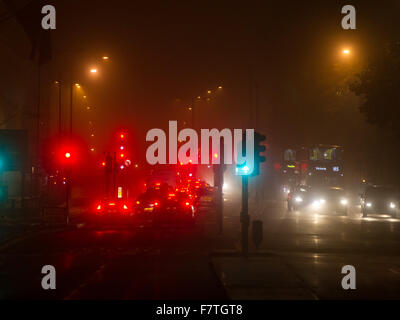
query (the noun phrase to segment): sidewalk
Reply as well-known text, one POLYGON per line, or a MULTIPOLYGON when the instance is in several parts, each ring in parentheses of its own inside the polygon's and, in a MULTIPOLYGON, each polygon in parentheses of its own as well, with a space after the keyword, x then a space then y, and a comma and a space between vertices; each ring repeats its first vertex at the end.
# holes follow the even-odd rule
MULTIPOLYGON (((24 236, 33 235, 39 232, 51 231, 57 229, 80 227, 83 224, 82 217, 84 210, 80 208, 74 207, 70 209, 69 225, 67 225, 65 219, 61 216, 55 218, 57 219, 52 219, 52 217, 43 217, 38 211, 34 212, 28 209, 23 212, 21 210, 7 211, 0 212, 0 245, 3 245, 8 242, 24 236)), ((61 210, 64 208, 56 208, 61 210)))
POLYGON ((317 298, 300 278, 286 264, 278 255, 266 254, 261 256, 250 256, 245 258, 238 255, 224 256, 214 256, 212 259, 212 265, 218 277, 231 299, 256 300, 312 300, 317 298))
MULTIPOLYGON (((299 274, 296 269, 291 266, 286 258, 271 251, 257 251, 254 246, 251 239, 251 232, 249 235, 249 257, 246 258, 240 255, 240 229, 239 214, 235 216, 229 216, 224 221, 224 235, 220 240, 218 246, 219 250, 211 253, 211 264, 217 276, 230 298, 236 300, 313 300, 318 299, 313 290, 303 279, 299 274)), ((265 206, 271 207, 280 206, 279 202, 275 200, 265 201, 265 206)), ((253 217, 257 215, 254 212, 253 217)))

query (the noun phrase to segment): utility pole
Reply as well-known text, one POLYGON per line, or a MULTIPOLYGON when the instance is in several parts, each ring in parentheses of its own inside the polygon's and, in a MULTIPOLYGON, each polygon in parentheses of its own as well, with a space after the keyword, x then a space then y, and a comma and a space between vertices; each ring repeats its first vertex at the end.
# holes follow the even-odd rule
MULTIPOLYGON (((41 95, 41 66, 39 62, 38 67, 38 92, 37 101, 36 120, 36 143, 37 153, 39 152, 40 134, 40 115, 41 95)), ((37 156, 37 161, 39 161, 39 156, 37 156)))
POLYGON ((58 118, 59 130, 59 134, 61 137, 62 125, 62 101, 61 92, 62 94, 61 87, 61 81, 59 81, 58 84, 58 105, 59 113, 58 111, 59 120, 58 118))
POLYGON ((70 208, 70 196, 71 192, 70 183, 71 176, 70 172, 70 168, 67 168, 66 173, 66 223, 69 224, 70 208))

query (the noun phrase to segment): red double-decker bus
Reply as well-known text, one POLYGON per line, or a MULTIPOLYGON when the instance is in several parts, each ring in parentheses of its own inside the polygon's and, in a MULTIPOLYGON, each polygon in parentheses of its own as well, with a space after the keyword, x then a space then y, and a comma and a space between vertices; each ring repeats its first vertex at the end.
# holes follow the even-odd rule
POLYGON ((278 169, 280 178, 280 184, 286 189, 294 185, 303 184, 313 186, 323 186, 342 187, 344 174, 343 161, 343 147, 335 145, 324 145, 313 145, 309 147, 292 148, 288 148, 283 151, 282 163, 280 164, 278 169))

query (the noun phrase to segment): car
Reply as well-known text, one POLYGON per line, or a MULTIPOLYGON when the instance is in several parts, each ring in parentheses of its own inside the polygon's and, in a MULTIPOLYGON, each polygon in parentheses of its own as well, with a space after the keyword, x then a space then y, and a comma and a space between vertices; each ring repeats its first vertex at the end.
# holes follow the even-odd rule
POLYGON ((389 214, 394 218, 398 216, 399 206, 399 194, 397 189, 393 187, 389 186, 375 185, 369 185, 361 195, 361 210, 363 217, 367 217, 369 213, 370 214, 389 214))
POLYGON ((118 199, 110 198, 103 198, 95 203, 94 207, 90 211, 90 220, 93 222, 103 222, 107 221, 109 222, 113 222, 121 220, 126 220, 133 215, 133 208, 132 204, 130 200, 117 198, 118 199))
POLYGON ((196 214, 195 209, 188 193, 177 190, 169 186, 159 186, 161 187, 150 188, 140 195, 137 199, 135 204, 134 217, 138 219, 148 219, 156 223, 163 222, 174 222, 178 221, 187 222, 191 224, 195 223, 196 214))
POLYGON ((215 207, 217 199, 215 198, 217 197, 216 193, 215 188, 208 186, 203 186, 199 191, 198 202, 198 206, 204 208, 211 208, 215 207))
POLYGON ((301 208, 305 206, 309 201, 310 188, 309 186, 301 185, 297 185, 299 186, 292 187, 289 191, 287 195, 287 205, 288 211, 296 211, 301 208))
POLYGON ((348 212, 348 198, 344 190, 338 187, 312 187, 302 185, 294 188, 288 195, 288 210, 298 210, 302 208, 305 208, 313 212, 322 213, 328 213, 335 212, 346 216, 348 212))
POLYGON ((315 212, 322 213, 330 213, 334 212, 343 215, 348 215, 348 210, 349 202, 348 197, 344 189, 339 187, 322 187, 313 189, 310 194, 310 209, 315 212))

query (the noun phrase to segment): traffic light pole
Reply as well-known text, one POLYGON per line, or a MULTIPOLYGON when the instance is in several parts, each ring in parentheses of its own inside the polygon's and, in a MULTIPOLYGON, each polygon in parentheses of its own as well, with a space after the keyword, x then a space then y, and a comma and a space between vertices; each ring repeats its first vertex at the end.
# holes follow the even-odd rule
POLYGON ((218 233, 221 235, 223 231, 223 192, 224 178, 223 180, 224 172, 224 165, 222 164, 215 164, 214 167, 214 184, 217 188, 217 215, 218 229, 218 233))
POLYGON ((243 256, 247 257, 248 255, 248 234, 250 219, 248 212, 248 176, 243 174, 242 179, 242 207, 240 219, 241 220, 241 224, 242 244, 242 252, 243 256))
POLYGON ((117 190, 116 179, 117 169, 116 152, 114 152, 113 159, 113 182, 111 194, 112 194, 112 198, 116 198, 116 192, 117 194, 116 188, 117 190))

